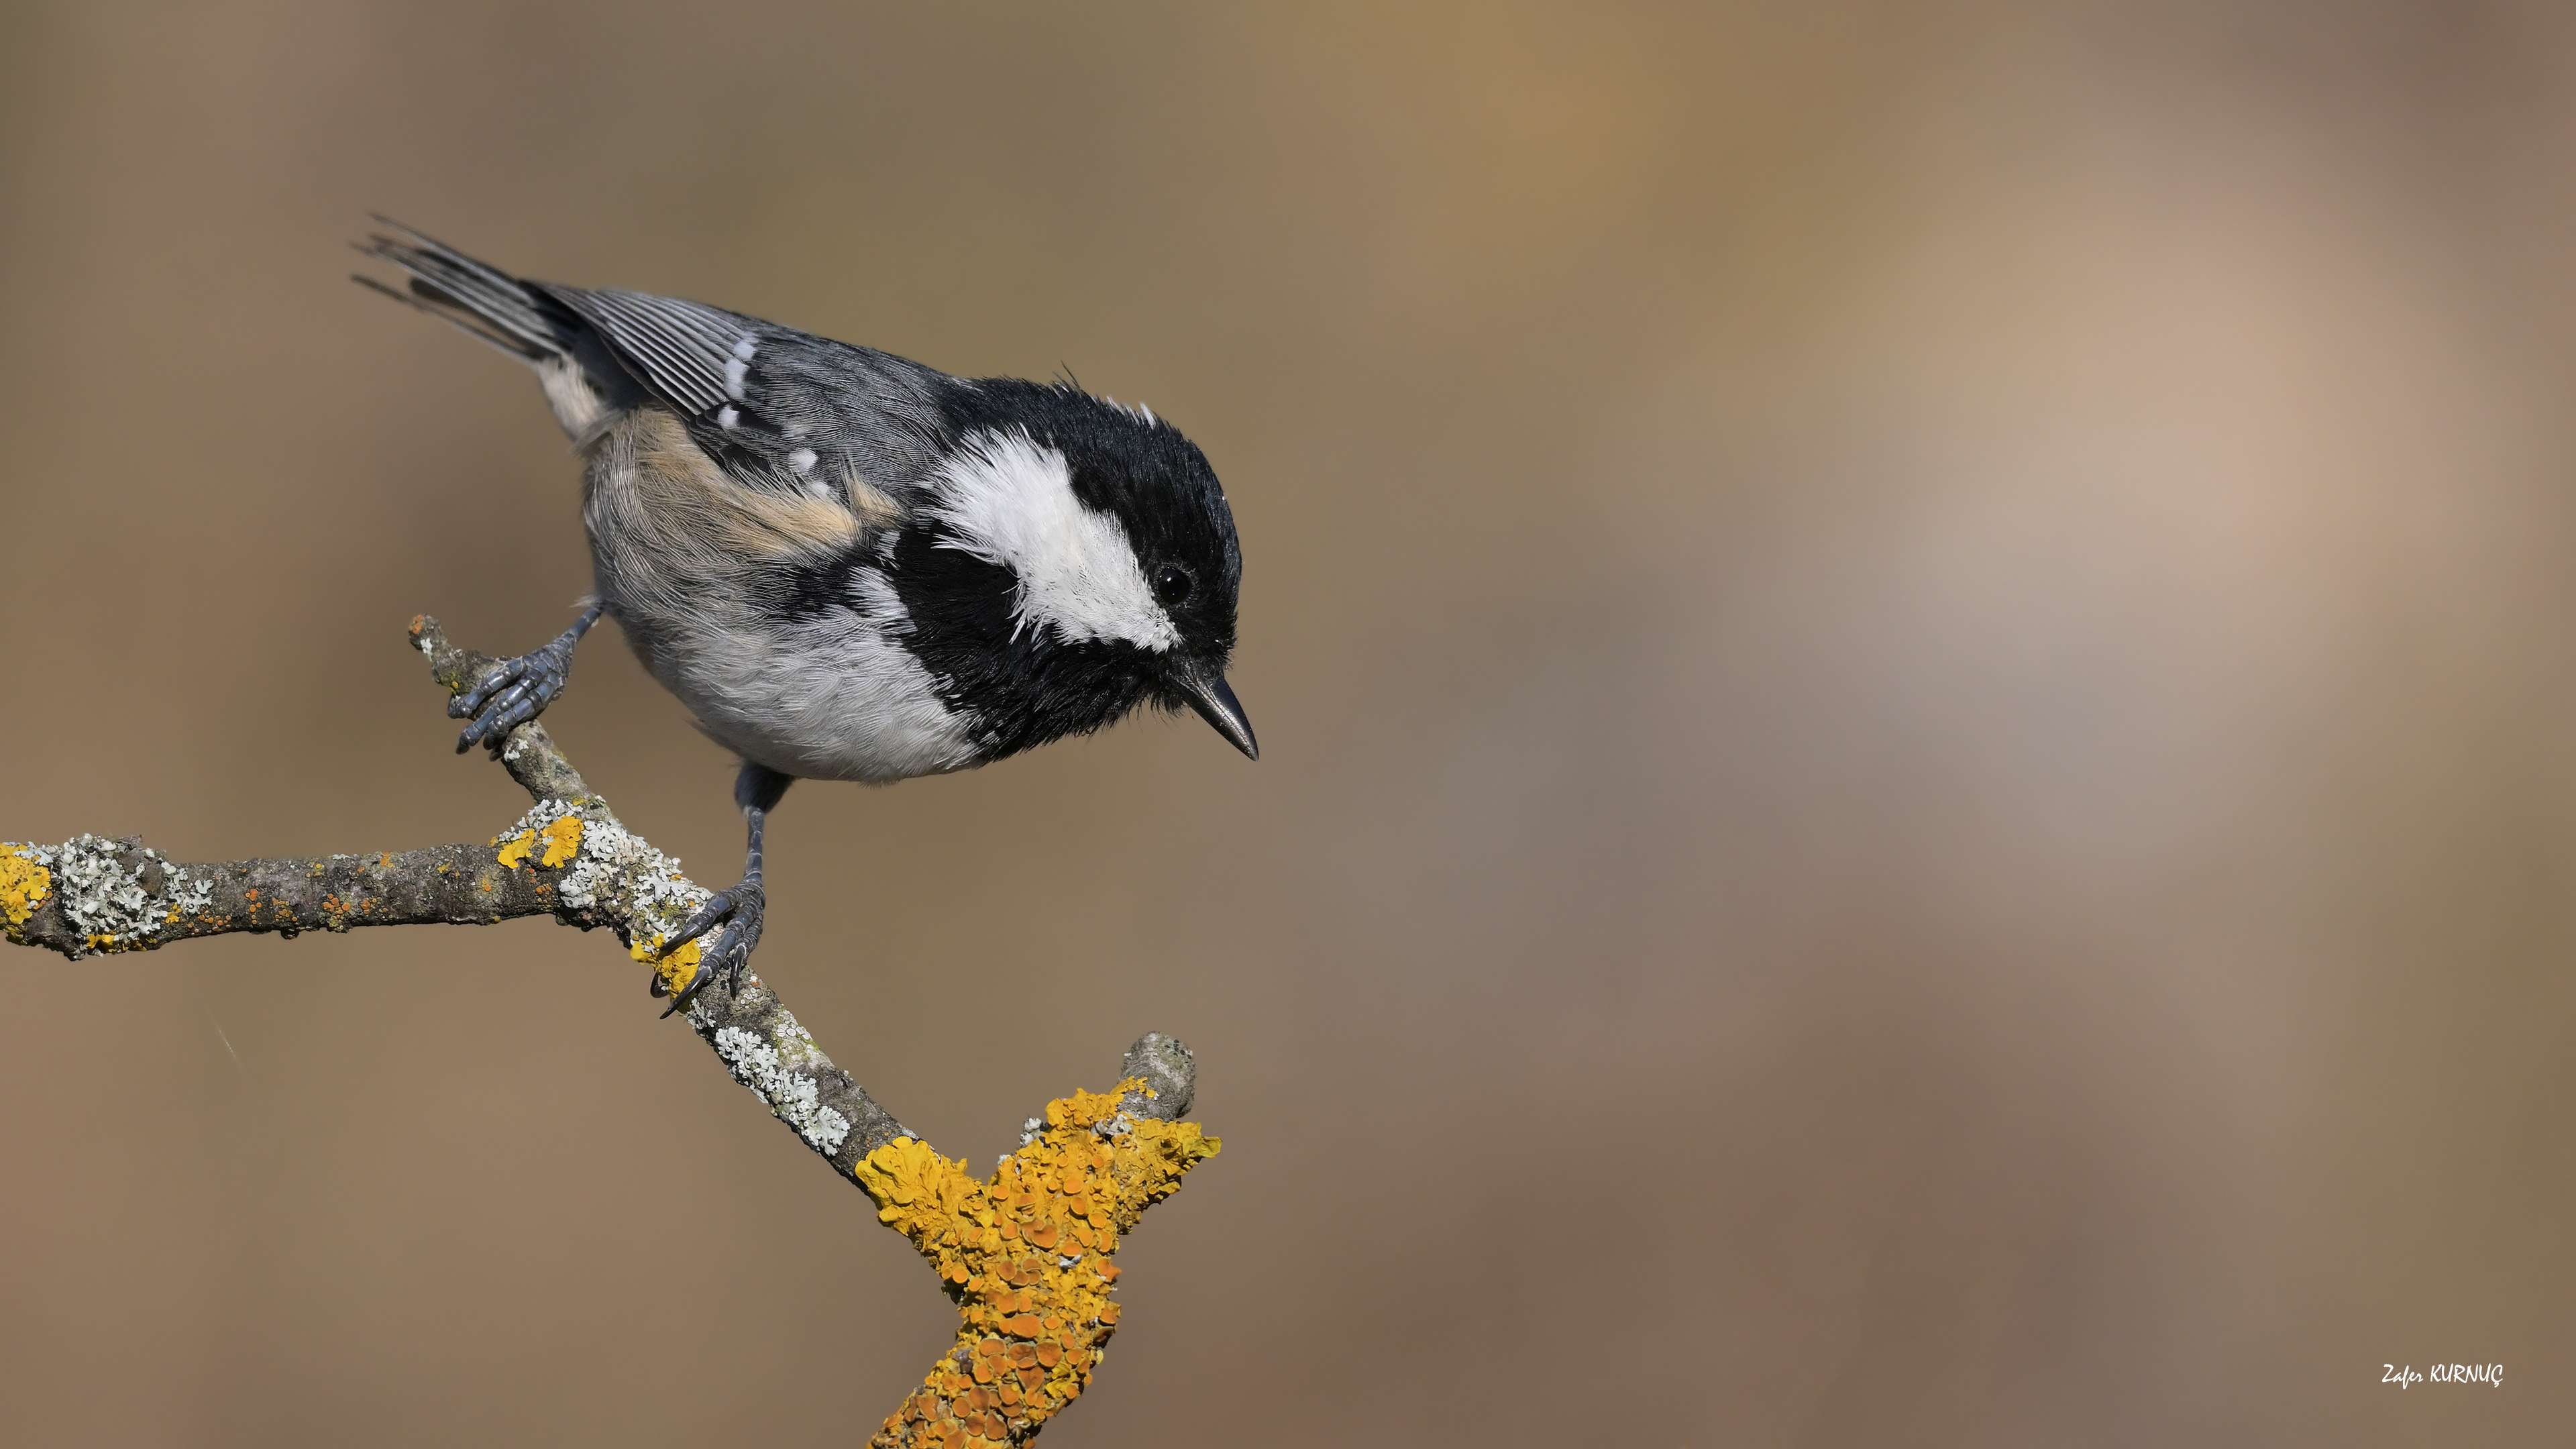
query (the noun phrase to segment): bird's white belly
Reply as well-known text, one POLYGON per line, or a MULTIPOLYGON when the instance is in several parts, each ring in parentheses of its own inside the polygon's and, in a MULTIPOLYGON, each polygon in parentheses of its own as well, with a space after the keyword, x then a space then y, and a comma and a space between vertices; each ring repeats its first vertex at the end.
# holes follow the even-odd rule
POLYGON ((670 639, 651 662, 654 672, 692 711, 709 735, 746 758, 790 776, 888 783, 903 778, 954 771, 976 762, 966 722, 940 699, 933 678, 916 657, 865 621, 838 611, 764 638, 736 638, 714 631, 670 639))

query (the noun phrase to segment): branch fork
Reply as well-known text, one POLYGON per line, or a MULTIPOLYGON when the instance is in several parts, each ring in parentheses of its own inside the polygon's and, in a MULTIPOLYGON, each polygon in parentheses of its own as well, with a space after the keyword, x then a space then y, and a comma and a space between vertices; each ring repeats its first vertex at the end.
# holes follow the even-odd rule
MULTIPOLYGON (((961 1449, 973 1442, 1022 1444, 1087 1386, 1118 1321, 1113 1255, 1122 1236, 1221 1143, 1180 1119, 1194 1098, 1195 1061, 1178 1040, 1148 1032, 1127 1052, 1115 1087, 1051 1101, 990 1178, 978 1182, 907 1129, 830 1059, 756 972, 703 988, 682 1015, 728 1070, 840 1176, 867 1192, 884 1221, 928 1259, 962 1318, 957 1339, 870 1441, 878 1449, 961 1449)), ((491 754, 532 797, 531 809, 487 843, 307 859, 174 863, 132 837, 78 836, 55 846, 0 842, 0 936, 77 960, 203 936, 428 923, 483 924, 542 914, 582 930, 609 929, 674 992, 695 974, 698 942, 661 955, 661 943, 711 894, 615 817, 537 721, 527 721, 491 744, 491 754)), ((502 661, 449 644, 435 618, 415 618, 409 636, 451 696, 464 694, 502 661)))

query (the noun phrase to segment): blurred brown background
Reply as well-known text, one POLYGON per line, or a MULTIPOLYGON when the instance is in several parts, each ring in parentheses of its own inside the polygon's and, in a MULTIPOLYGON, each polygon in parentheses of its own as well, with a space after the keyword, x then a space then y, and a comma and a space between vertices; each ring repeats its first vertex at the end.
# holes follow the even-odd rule
MULTIPOLYGON (((393 848, 490 835, 525 805, 497 769, 463 759, 401 627, 419 609, 494 650, 551 637, 587 584, 573 463, 522 369, 343 280, 371 208, 534 276, 685 294, 972 373, 1076 374, 1180 422, 1226 478, 1248 554, 1238 683, 1267 751, 1250 766, 1194 721, 1137 723, 959 779, 799 789, 772 829, 772 922, 759 964, 831 1050, 904 1119, 984 1171, 1037 1103, 1108 1076, 1141 1027, 1187 1039, 1224 1152, 1128 1246, 1127 1327, 1050 1444, 2530 1444, 2576 1421, 2570 1090, 2576 1090, 2576 493, 2576 22, 2549 4, 1515 6, 11 5, 0 19, 1 836, 137 832, 184 859, 393 848), (2503 1388, 2381 1387, 2382 1363, 2503 1362, 2503 1388), (545 525, 496 539, 486 521, 533 496, 545 525)), ((0 1441, 37 1446, 859 1442, 949 1332, 926 1270, 658 1009, 613 943, 528 924, 219 942, 85 964, 0 955, 0 1441)), ((630 822, 720 884, 740 859, 728 765, 604 633, 548 722, 630 822)))

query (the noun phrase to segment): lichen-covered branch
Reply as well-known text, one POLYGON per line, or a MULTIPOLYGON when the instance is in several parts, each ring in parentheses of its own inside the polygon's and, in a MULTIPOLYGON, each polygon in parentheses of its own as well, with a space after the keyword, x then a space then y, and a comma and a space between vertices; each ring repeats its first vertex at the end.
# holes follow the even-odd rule
POLYGON ((858 1179, 880 1206, 879 1217, 914 1243, 960 1308, 958 1339, 871 1440, 872 1449, 956 1449, 972 1440, 1021 1443, 1084 1390, 1120 1318, 1109 1296, 1120 1271, 1110 1258, 1147 1207, 1176 1191, 1182 1176, 1222 1145, 1179 1117, 1188 1105, 1195 1072, 1190 1057, 1178 1042, 1151 1032, 1128 1053, 1126 1077, 1106 1095, 1078 1091, 1027 1122, 1021 1144, 983 1182, 924 1144, 905 1137, 871 1152, 858 1168, 858 1179))
POLYGON ((552 886, 535 872, 499 866, 492 848, 452 844, 402 852, 292 860, 255 859, 210 863, 171 862, 133 837, 111 840, 85 835, 51 846, 0 844, 0 907, 10 941, 55 950, 73 959, 96 953, 155 949, 172 941, 237 932, 296 934, 309 929, 343 931, 353 926, 439 923, 482 924, 558 910, 552 886))
MULTIPOLYGON (((980 1183, 909 1132, 830 1059, 767 985, 750 971, 700 991, 684 1015, 729 1071, 841 1176, 863 1189, 934 1267, 962 1316, 958 1340, 873 1440, 887 1449, 959 1449, 972 1439, 1022 1443, 1083 1389, 1118 1321, 1111 1254, 1140 1215, 1221 1144, 1180 1119, 1194 1095, 1195 1063, 1179 1041, 1150 1032, 1133 1045, 1109 1094, 1074 1093, 1027 1122, 1021 1146, 980 1183)), ((415 924, 484 924, 542 914, 584 930, 607 928, 672 991, 691 979, 700 956, 696 942, 662 955, 662 941, 711 894, 615 817, 536 721, 512 729, 492 751, 535 803, 487 843, 307 859, 174 863, 134 839, 83 835, 53 846, 0 842, 0 935, 76 959, 209 935, 415 924)), ((449 644, 434 618, 415 618, 409 636, 451 695, 469 690, 498 661, 449 644)))

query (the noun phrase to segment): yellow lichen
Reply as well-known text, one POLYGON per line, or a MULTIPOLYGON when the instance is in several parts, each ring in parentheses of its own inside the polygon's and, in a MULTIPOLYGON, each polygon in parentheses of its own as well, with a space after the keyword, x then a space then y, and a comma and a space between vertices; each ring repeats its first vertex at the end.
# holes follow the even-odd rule
POLYGON ((5 917, 7 938, 13 941, 22 941, 22 928, 51 892, 50 872, 31 857, 21 853, 21 847, 0 842, 0 917, 5 917))
POLYGON ((583 822, 579 817, 567 815, 551 823, 540 832, 547 843, 539 862, 546 869, 556 869, 571 861, 577 854, 582 840, 583 822))
POLYGON ((148 935, 128 935, 122 936, 112 933, 91 933, 84 939, 84 948, 91 951, 110 953, 144 951, 152 949, 154 942, 148 935))
POLYGON ((649 942, 639 938, 630 947, 630 955, 636 960, 653 966, 664 986, 664 995, 672 995, 683 989, 696 974, 697 967, 702 958, 701 942, 695 939, 683 944, 666 957, 659 954, 667 934, 655 933, 649 942))
POLYGON ((537 864, 548 869, 560 868, 578 855, 583 833, 583 823, 577 816, 564 816, 546 825, 542 830, 523 828, 505 841, 496 837, 492 843, 498 847, 497 860, 504 868, 514 870, 529 863, 530 854, 538 854, 537 864), (542 838, 543 845, 541 853, 538 844, 542 838))
POLYGON ((875 1449, 959 1449, 971 1440, 1022 1443, 1083 1390, 1119 1319, 1109 1295, 1118 1271, 1107 1259, 1148 1206, 1175 1191, 1182 1176, 1222 1146, 1195 1125, 1128 1119, 1110 1136, 1093 1130, 1102 1124, 1119 1125, 1121 1096, 1144 1085, 1130 1078, 1103 1094, 1080 1092, 1047 1105, 1044 1129, 982 1183, 926 1145, 907 1137, 877 1148, 853 1167, 854 1176, 879 1205, 879 1217, 913 1242, 960 1304, 959 1340, 870 1442, 875 1449))

